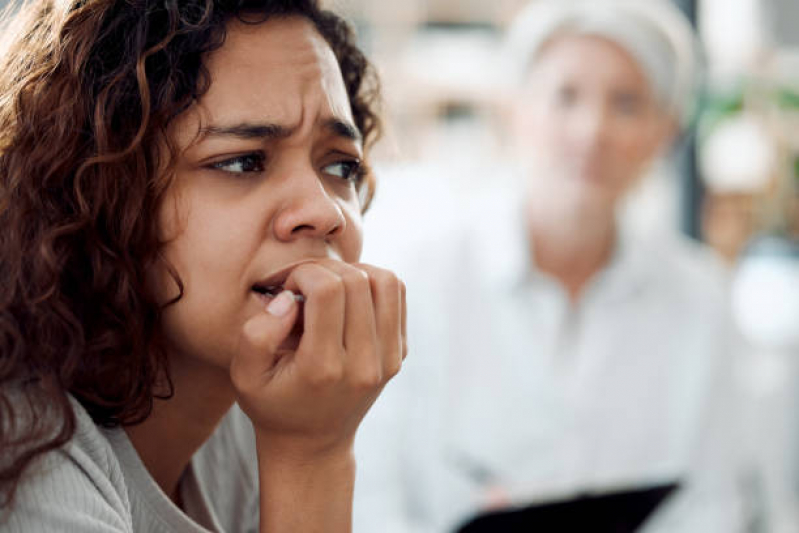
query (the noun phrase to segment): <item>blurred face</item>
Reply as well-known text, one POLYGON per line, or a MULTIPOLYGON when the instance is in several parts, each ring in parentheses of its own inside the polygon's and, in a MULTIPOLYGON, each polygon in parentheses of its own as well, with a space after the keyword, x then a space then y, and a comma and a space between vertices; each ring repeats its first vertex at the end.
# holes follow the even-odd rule
POLYGON ((533 167, 530 178, 535 193, 547 193, 551 198, 561 200, 573 207, 577 204, 587 208, 595 207, 611 209, 637 179, 667 138, 669 122, 661 112, 646 78, 634 60, 619 46, 602 38, 583 36, 561 36, 546 45, 532 67, 521 97, 517 116, 517 138, 525 158, 529 157, 533 167))
MULTIPOLYGON (((176 174, 160 214, 161 232, 168 241, 163 256, 176 270, 184 285, 183 298, 164 309, 163 326, 173 361, 201 360, 226 370, 245 321, 262 312, 269 297, 262 292, 265 286, 279 287, 292 267, 309 259, 332 258, 354 263, 359 257, 362 243, 360 206, 357 191, 362 150, 359 132, 355 128, 340 70, 331 49, 310 23, 302 18, 283 18, 252 26, 232 21, 224 45, 206 58, 211 80, 210 88, 197 104, 177 119, 169 134, 181 151, 176 161, 176 174)), ((157 274, 156 289, 163 303, 176 296, 179 289, 165 270, 157 274)))

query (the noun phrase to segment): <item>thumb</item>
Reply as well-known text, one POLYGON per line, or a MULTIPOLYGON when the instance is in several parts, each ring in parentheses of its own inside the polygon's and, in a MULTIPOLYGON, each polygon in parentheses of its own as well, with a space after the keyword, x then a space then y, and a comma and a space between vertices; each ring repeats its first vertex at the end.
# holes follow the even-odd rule
POLYGON ((285 290, 273 299, 268 305, 265 313, 260 313, 246 322, 243 327, 238 350, 232 359, 230 371, 232 381, 240 389, 246 389, 254 380, 261 383, 263 375, 271 370, 276 362, 276 354, 278 349, 290 332, 296 321, 299 307, 291 291, 285 290))

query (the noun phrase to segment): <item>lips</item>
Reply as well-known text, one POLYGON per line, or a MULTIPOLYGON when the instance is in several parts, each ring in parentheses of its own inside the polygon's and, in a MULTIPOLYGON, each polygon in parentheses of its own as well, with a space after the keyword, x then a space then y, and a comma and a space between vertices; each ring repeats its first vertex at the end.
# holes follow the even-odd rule
POLYGON ((311 260, 303 260, 288 265, 268 275, 262 279, 253 283, 250 289, 263 299, 270 300, 284 290, 285 283, 292 270, 303 263, 309 262, 311 260))
MULTIPOLYGON (((258 298, 268 304, 272 299, 285 290, 285 282, 292 270, 301 264, 313 261, 309 259, 293 263, 268 276, 262 280, 254 283, 250 289, 258 298)), ((299 293, 294 293, 294 300, 301 303, 305 301, 305 296, 299 293)))
POLYGON ((265 297, 272 298, 276 296, 283 291, 283 285, 266 285, 256 284, 252 286, 252 290, 260 295, 265 297))
POLYGON ((284 290, 284 285, 290 271, 289 269, 284 269, 279 272, 270 276, 263 280, 255 282, 251 287, 251 290, 259 295, 270 299, 276 296, 284 290))

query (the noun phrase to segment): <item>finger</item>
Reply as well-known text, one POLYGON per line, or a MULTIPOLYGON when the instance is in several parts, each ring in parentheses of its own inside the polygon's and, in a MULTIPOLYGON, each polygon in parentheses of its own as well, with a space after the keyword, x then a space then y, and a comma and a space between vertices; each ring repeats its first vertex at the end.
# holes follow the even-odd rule
POLYGON ((296 354, 297 367, 308 380, 321 384, 340 379, 344 369, 343 364, 344 352, 345 292, 343 280, 337 273, 323 266, 317 262, 301 264, 290 273, 284 285, 288 289, 300 292, 305 297, 303 314, 304 328, 296 354))
POLYGON ((320 261, 320 264, 337 273, 344 283, 345 301, 344 343, 345 349, 345 372, 352 383, 362 388, 372 388, 381 383, 383 368, 377 335, 374 304, 369 274, 356 266, 332 259, 320 261))
POLYGON ((356 265, 367 272, 369 276, 375 308, 376 329, 380 347, 384 379, 392 377, 399 371, 403 359, 404 345, 404 338, 402 326, 404 301, 402 282, 390 271, 369 265, 363 264, 356 265))
POLYGON ((291 291, 283 291, 269 303, 264 312, 258 314, 247 321, 243 327, 239 342, 239 348, 232 358, 230 372, 233 383, 241 390, 246 390, 261 383, 265 375, 273 370, 277 362, 278 349, 281 344, 288 336, 298 317, 298 306, 291 291))

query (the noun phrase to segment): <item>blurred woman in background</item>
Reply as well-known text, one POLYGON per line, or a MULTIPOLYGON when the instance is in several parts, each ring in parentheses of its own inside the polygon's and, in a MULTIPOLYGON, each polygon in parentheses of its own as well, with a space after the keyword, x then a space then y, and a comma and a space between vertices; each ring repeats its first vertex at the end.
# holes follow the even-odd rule
POLYGON ((727 429, 728 419, 716 409, 728 409, 730 342, 724 267, 705 247, 675 236, 648 235, 620 223, 623 200, 656 161, 667 153, 691 115, 698 78, 697 41, 687 20, 670 3, 611 0, 534 2, 520 14, 509 33, 507 57, 513 83, 513 138, 522 173, 518 188, 480 201, 469 209, 458 233, 445 235, 422 253, 406 253, 416 264, 398 266, 410 288, 412 362, 361 437, 361 454, 370 464, 360 482, 357 511, 363 532, 379 530, 371 518, 394 526, 380 531, 531 531, 639 531, 736 532, 741 520, 729 461, 712 447, 727 429))

